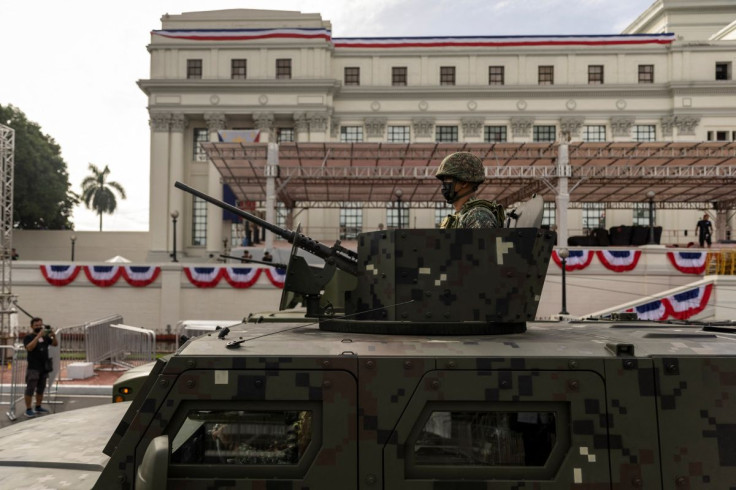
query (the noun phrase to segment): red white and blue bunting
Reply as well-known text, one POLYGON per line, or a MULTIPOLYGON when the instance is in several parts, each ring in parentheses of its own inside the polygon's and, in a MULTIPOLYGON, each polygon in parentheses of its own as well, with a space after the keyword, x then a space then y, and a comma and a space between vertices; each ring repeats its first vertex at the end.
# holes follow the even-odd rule
POLYGON ((99 287, 109 287, 115 284, 122 274, 122 270, 120 266, 116 265, 95 265, 93 266, 84 266, 84 273, 90 282, 99 287))
POLYGON ((40 267, 42 275, 51 285, 58 286, 64 286, 74 281, 80 271, 80 266, 66 265, 41 265, 40 267))
POLYGON ((249 288, 257 281, 261 273, 262 269, 256 268, 234 267, 224 267, 224 277, 231 286, 235 288, 249 288))
POLYGON ((322 28, 275 28, 271 29, 189 29, 153 30, 151 35, 175 39, 197 41, 256 41, 266 39, 298 39, 302 40, 321 39, 332 43, 335 48, 362 49, 469 47, 492 47, 490 48, 529 46, 602 46, 658 44, 663 45, 671 44, 675 39, 674 33, 614 35, 559 35, 503 36, 447 36, 425 37, 379 37, 357 38, 332 38, 330 30, 322 28))
MULTIPOLYGON (((594 254, 591 250, 570 250, 566 263, 566 271, 571 271, 582 270, 588 267, 592 261, 594 254)), ((557 250, 553 250, 552 257, 558 267, 562 268, 562 263, 557 250)))
POLYGON ((191 283, 197 287, 202 288, 213 288, 218 284, 224 273, 224 269, 220 267, 184 267, 185 274, 191 283))
POLYGON ((637 316, 640 320, 663 321, 670 317, 679 320, 686 320, 696 315, 704 310, 708 304, 713 290, 713 284, 707 284, 648 303, 631 308, 625 311, 632 312, 636 312, 637 316))
POLYGON ((278 288, 283 288, 285 281, 286 269, 277 268, 273 267, 265 268, 266 275, 271 283, 278 288))
POLYGON ((633 270, 636 267, 641 256, 641 251, 635 250, 597 250, 596 254, 601 263, 608 269, 617 272, 624 272, 633 270))
POLYGON ((671 264, 680 272, 688 274, 702 274, 704 273, 708 263, 708 252, 667 252, 667 256, 671 264))
POLYGON ((161 268, 157 266, 122 266, 122 276, 128 284, 134 287, 144 287, 153 283, 160 274, 161 268))

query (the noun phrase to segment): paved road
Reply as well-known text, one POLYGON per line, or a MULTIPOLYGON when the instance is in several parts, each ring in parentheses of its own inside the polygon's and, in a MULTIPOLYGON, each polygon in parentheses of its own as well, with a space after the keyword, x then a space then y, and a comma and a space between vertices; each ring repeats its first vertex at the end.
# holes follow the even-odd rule
MULTIPOLYGON (((111 396, 108 394, 58 394, 53 397, 48 399, 44 399, 44 406, 53 413, 111 403, 111 396)), ((16 420, 12 421, 8 418, 7 413, 9 409, 9 400, 7 395, 3 395, 0 399, 0 427, 5 427, 13 424, 22 423, 27 420, 32 420, 24 416, 25 407, 24 403, 21 399, 16 405, 16 420)))

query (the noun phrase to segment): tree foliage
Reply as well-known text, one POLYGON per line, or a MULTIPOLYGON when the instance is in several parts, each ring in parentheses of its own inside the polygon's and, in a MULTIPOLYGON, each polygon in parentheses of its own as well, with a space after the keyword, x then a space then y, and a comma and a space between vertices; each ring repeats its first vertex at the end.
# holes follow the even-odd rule
POLYGON ((11 105, 5 106, 0 105, 0 123, 10 127, 15 130, 14 183, 14 227, 24 229, 73 229, 71 218, 73 206, 78 202, 77 197, 70 189, 67 166, 61 156, 59 146, 52 137, 43 133, 39 125, 28 120, 23 112, 11 105))
POLYGON ((92 173, 82 181, 82 198, 87 208, 92 209, 99 215, 100 223, 100 231, 102 231, 102 213, 111 214, 117 209, 117 201, 113 190, 117 191, 120 195, 122 199, 126 198, 125 190, 120 184, 114 181, 106 181, 110 171, 107 165, 102 171, 95 164, 89 163, 89 169, 92 173))

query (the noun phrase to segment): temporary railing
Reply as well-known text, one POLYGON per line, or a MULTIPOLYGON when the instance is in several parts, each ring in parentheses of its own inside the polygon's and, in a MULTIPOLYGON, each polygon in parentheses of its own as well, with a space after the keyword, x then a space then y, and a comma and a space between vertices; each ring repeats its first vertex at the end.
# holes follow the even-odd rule
POLYGON ((125 346, 113 343, 111 337, 111 331, 110 326, 114 324, 119 324, 123 322, 122 315, 111 315, 111 316, 87 323, 84 326, 85 358, 87 362, 91 362, 97 364, 114 364, 113 360, 125 346))
POLYGON ((119 324, 109 325, 109 337, 111 342, 111 346, 116 346, 111 351, 110 362, 114 365, 129 368, 154 361, 156 353, 156 336, 154 331, 137 327, 130 326, 119 324))
POLYGON ((720 250, 722 251, 710 253, 715 258, 711 262, 709 272, 714 274, 723 275, 736 275, 736 250, 720 250))
POLYGON ((0 404, 8 404, 8 409, 5 414, 11 421, 16 419, 16 403, 22 399, 23 395, 19 388, 23 379, 18 380, 25 371, 25 350, 22 346, 0 345, 0 359, 3 363, 0 367, 0 380, 2 380, 2 396, 0 399, 0 404), (23 355, 19 355, 22 349, 23 355))

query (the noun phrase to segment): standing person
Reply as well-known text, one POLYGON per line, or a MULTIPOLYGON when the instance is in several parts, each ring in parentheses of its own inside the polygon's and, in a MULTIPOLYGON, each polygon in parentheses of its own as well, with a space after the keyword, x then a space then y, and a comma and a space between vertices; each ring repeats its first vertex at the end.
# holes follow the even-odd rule
POLYGON ((252 258, 252 256, 248 250, 245 250, 242 255, 241 259, 241 263, 249 263, 252 258))
POLYGON ((455 210, 455 214, 447 216, 441 223, 440 228, 496 228, 501 227, 504 221, 504 211, 502 206, 495 202, 479 199, 474 195, 479 186, 485 179, 485 174, 482 162, 478 156, 468 152, 456 152, 446 157, 441 163, 435 176, 442 181, 441 190, 443 196, 449 204, 452 204, 455 210))
POLYGON ((712 226, 709 215, 705 214, 703 217, 703 219, 698 221, 695 232, 698 234, 701 249, 707 241, 708 249, 711 245, 712 226))
POLYGON ((262 261, 265 262, 273 262, 273 257, 267 249, 264 254, 262 258, 262 261))
POLYGON ((58 341, 55 334, 48 326, 44 327, 42 318, 35 317, 30 321, 33 332, 25 336, 23 342, 27 351, 26 388, 25 392, 26 418, 49 413, 42 405, 43 394, 47 381, 49 372, 53 370, 48 351, 49 345, 58 346, 58 341), (35 411, 32 407, 32 398, 35 390, 36 397, 35 411))

